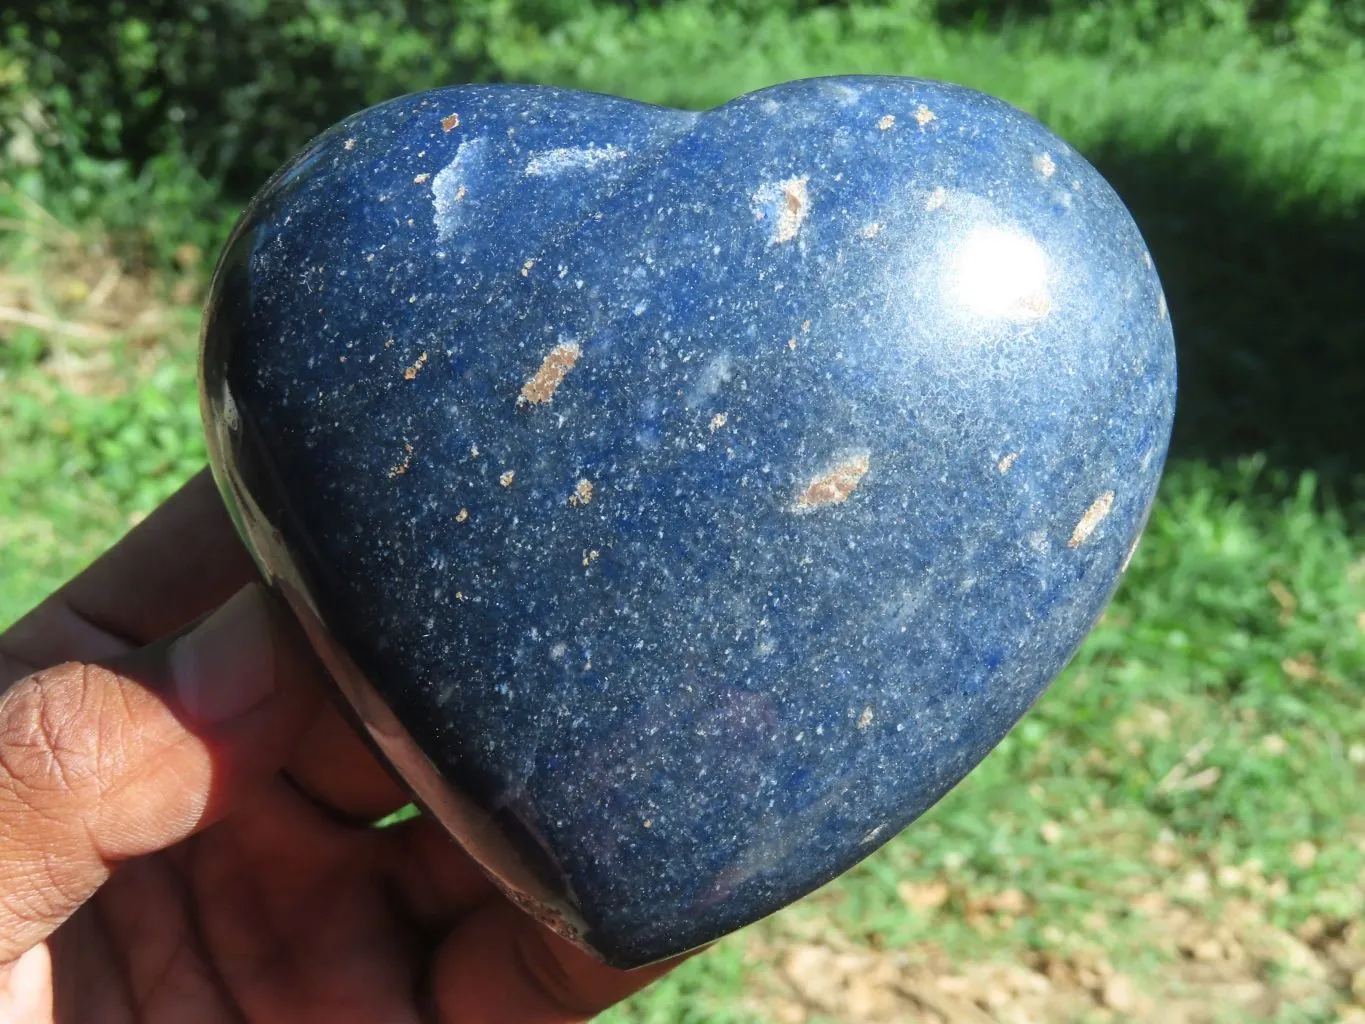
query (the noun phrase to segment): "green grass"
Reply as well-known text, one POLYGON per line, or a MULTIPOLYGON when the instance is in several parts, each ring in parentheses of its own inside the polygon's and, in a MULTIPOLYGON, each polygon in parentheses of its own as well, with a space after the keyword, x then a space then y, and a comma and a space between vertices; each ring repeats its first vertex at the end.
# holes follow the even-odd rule
MULTIPOLYGON (((202 465, 205 459, 190 352, 182 343, 173 350, 136 354, 112 344, 105 352, 113 358, 100 362, 97 393, 88 394, 55 380, 46 365, 31 358, 42 347, 20 333, 0 347, 0 624, 8 624, 157 506, 202 465)), ((80 354, 65 354, 66 361, 81 360, 80 354)))
MULTIPOLYGON (((1196 940, 1225 920, 1246 949, 1244 976, 1283 996, 1278 1007, 1222 1008, 1224 1019, 1336 1020, 1353 998, 1346 946, 1365 948, 1359 931, 1330 942, 1312 937, 1365 914, 1365 520, 1360 479, 1365 470, 1365 307, 1357 269, 1364 264, 1365 71, 1356 59, 1326 59, 1316 67, 1231 29, 1170 35, 1150 45, 1061 42, 1047 22, 1022 23, 998 32, 954 32, 892 10, 811 11, 779 23, 681 3, 641 11, 590 9, 497 55, 506 74, 703 107, 781 78, 855 71, 946 77, 995 92, 1040 115, 1098 162, 1133 208, 1167 284, 1180 353, 1183 386, 1173 459, 1145 540, 1112 607, 1063 676, 998 749, 929 815, 835 884, 706 953, 603 1019, 613 1022, 703 1022, 848 1019, 807 999, 792 1011, 794 979, 779 966, 788 949, 819 945, 927 964, 940 954, 953 964, 1077 962, 1099 954, 1160 1006, 1180 984, 1198 985, 1196 940)), ((195 304, 164 301, 153 336, 127 329, 97 343, 0 323, 0 625, 12 620, 159 502, 203 461, 192 370, 195 304), (70 366, 97 366, 93 385, 70 366)), ((58 294, 71 245, 39 244, 41 215, 0 191, 0 216, 16 226, 0 237, 0 273, 35 286, 52 317, 80 318, 82 305, 58 294)), ((1114 1019, 1093 990, 1083 1011, 1057 1010, 1049 1019, 1114 1019)))

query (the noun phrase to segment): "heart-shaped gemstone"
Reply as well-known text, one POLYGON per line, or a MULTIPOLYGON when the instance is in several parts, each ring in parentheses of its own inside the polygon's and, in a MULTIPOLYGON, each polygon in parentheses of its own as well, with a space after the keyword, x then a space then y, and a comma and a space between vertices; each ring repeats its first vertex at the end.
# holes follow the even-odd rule
POLYGON ((215 470, 265 573, 285 591, 371 736, 424 803, 516 900, 617 965, 632 966, 683 951, 782 907, 863 858, 933 804, 990 750, 1061 669, 1107 601, 1136 542, 1159 480, 1173 415, 1175 363, 1164 299, 1146 247, 1118 197, 1082 158, 1038 123, 1001 102, 956 86, 908 79, 848 78, 788 83, 700 115, 545 87, 457 87, 399 99, 356 115, 321 136, 271 181, 244 216, 218 269, 205 328, 203 392, 215 470))

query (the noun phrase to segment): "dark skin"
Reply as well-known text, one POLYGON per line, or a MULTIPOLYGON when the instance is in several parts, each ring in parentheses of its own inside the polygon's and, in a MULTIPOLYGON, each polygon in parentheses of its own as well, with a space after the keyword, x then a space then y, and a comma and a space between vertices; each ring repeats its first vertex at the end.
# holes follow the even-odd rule
POLYGON ((624 973, 602 965, 514 908, 427 818, 379 831, 367 825, 407 800, 331 703, 324 678, 291 618, 252 582, 256 575, 206 474, 201 474, 111 551, 0 638, 0 1021, 96 1024, 432 1022, 443 1024, 536 1024, 585 1020, 663 973, 665 966, 624 973), (233 685, 227 666, 256 665, 272 679, 265 698, 227 719, 184 696, 185 669, 168 641, 229 600, 262 629, 228 637, 229 657, 197 671, 220 687, 233 685), (269 650, 241 652, 254 642, 269 650))

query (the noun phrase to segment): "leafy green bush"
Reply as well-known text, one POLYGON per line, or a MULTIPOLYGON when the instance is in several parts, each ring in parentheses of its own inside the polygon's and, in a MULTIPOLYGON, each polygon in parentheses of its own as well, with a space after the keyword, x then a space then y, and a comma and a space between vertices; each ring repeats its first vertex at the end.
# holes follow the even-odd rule
POLYGON ((604 82, 625 93, 673 103, 717 102, 737 92, 734 79, 714 73, 699 90, 695 58, 706 52, 732 65, 747 62, 753 78, 769 82, 828 53, 851 53, 873 34, 914 37, 919 49, 950 32, 1011 25, 1023 37, 1044 35, 1049 49, 1136 59, 1154 45, 1206 46, 1210 32, 1277 46, 1311 63, 1325 53, 1360 52, 1365 33, 1365 0, 1113 0, 866 0, 853 4, 795 0, 387 0, 115 0, 103 6, 84 0, 32 0, 0 12, 0 125, 9 137, 0 169, 66 216, 84 220, 96 213, 111 226, 163 238, 163 223, 184 224, 170 235, 208 249, 222 218, 198 228, 221 193, 239 202, 306 140, 347 113, 394 95, 446 83, 512 79, 591 85, 604 82), (639 59, 641 49, 664 52, 668 77, 639 59))
POLYGON ((1365 29, 1365 4, 1358 0, 937 0, 934 6, 936 17, 945 24, 999 25, 1013 21, 1044 17, 1085 30, 1103 28, 1103 34, 1111 39, 1118 33, 1152 34, 1183 28, 1251 30, 1270 43, 1291 44, 1313 41, 1328 33, 1359 36, 1365 29))

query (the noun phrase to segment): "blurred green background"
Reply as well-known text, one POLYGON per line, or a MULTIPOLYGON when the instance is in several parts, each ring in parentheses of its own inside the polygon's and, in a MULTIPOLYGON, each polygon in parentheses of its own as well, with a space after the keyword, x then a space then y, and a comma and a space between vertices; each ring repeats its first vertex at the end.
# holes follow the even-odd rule
POLYGON ((204 461, 194 384, 194 342, 206 276, 227 229, 253 188, 309 137, 350 111, 399 93, 465 80, 550 82, 700 108, 779 80, 831 73, 896 73, 954 80, 1000 95, 1040 117, 1092 159, 1134 210, 1166 286, 1180 354, 1181 398, 1171 464, 1149 531, 1116 601, 1063 678, 988 760, 932 813, 833 886, 711 950, 606 1018, 612 1021, 1310 1021, 1365 1020, 1365 486, 1365 0, 897 0, 841 4, 793 0, 214 0, 28 0, 0 11, 0 626, 10 622, 155 506, 204 461))

